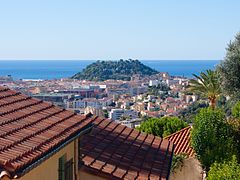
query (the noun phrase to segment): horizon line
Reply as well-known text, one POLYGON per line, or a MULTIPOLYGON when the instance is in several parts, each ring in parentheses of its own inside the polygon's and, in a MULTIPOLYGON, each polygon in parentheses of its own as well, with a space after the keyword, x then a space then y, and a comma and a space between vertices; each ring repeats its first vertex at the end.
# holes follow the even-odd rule
POLYGON ((0 59, 0 61, 117 61, 122 59, 123 60, 131 60, 148 61, 220 61, 223 59, 143 59, 133 58, 129 58, 125 59, 122 58, 118 59, 0 59))

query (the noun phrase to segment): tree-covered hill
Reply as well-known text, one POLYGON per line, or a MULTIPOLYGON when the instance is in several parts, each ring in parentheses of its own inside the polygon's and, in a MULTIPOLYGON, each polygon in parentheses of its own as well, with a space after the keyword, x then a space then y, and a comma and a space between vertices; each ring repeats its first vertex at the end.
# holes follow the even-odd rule
POLYGON ((91 64, 86 67, 83 71, 76 74, 71 78, 76 79, 84 80, 97 81, 102 81, 110 79, 119 80, 130 80, 132 75, 138 74, 141 76, 147 76, 151 75, 156 74, 159 72, 141 63, 140 61, 136 60, 120 60, 118 61, 98 61, 91 64))

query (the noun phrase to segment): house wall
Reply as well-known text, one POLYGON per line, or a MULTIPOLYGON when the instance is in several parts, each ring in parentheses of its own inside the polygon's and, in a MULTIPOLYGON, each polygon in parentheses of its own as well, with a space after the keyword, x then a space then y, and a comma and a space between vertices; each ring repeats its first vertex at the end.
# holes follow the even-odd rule
POLYGON ((203 171, 201 165, 197 159, 193 158, 188 158, 183 161, 183 165, 184 166, 180 167, 170 174, 169 180, 202 180, 202 173, 203 171))
MULTIPOLYGON (((30 171, 20 178, 18 179, 21 180, 58 180, 58 159, 66 153, 66 157, 68 162, 72 157, 74 162, 75 161, 77 160, 74 160, 74 147, 77 148, 76 145, 77 145, 76 141, 78 140, 75 140, 75 147, 74 145, 74 141, 73 141, 63 148, 58 152, 52 156, 48 159, 43 162, 35 168, 30 171)), ((74 177, 74 173, 73 171, 73 175, 74 177)), ((74 167, 73 170, 74 172, 74 167)))
MULTIPOLYGON (((104 178, 96 176, 78 169, 78 139, 74 140, 76 141, 73 141, 67 145, 55 154, 44 161, 21 177, 17 179, 20 180, 58 180, 58 166, 59 158, 66 154, 66 159, 67 161, 73 158, 73 161, 77 163, 75 163, 76 169, 76 173, 74 177, 74 166, 73 169, 73 176, 74 180, 104 180, 104 178), (75 152, 74 150, 75 147, 75 152)), ((4 176, 0 179, 3 180, 10 180, 8 176, 4 176)))

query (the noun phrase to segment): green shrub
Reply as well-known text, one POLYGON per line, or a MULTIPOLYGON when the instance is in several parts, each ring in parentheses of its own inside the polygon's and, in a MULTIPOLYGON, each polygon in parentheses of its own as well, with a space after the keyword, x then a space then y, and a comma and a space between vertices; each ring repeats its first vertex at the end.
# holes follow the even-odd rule
POLYGON ((232 113, 233 117, 238 118, 240 118, 240 101, 236 103, 232 108, 232 113))
POLYGON ((187 123, 186 123, 178 118, 176 117, 164 117, 162 118, 150 118, 141 124, 137 129, 143 132, 144 132, 155 135, 155 136, 164 137, 169 135, 173 133, 178 131, 187 126, 187 123))
POLYGON ((212 163, 216 162, 214 161, 220 162, 230 157, 236 153, 236 149, 233 136, 233 131, 231 127, 225 120, 225 116, 222 110, 216 109, 214 110, 210 108, 203 108, 197 115, 193 127, 192 134, 191 132, 192 145, 197 154, 198 157, 204 168, 208 170, 212 163))
POLYGON ((223 162, 224 163, 214 163, 210 168, 210 170, 208 174, 208 180, 239 180, 240 178, 240 163, 239 165, 235 156, 233 156, 232 160, 223 162))

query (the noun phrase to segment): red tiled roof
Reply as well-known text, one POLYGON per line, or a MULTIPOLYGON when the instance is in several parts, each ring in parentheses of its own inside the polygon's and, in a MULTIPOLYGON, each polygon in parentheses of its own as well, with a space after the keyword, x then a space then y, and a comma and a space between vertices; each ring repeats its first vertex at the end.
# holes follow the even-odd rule
POLYGON ((174 153, 176 154, 185 153, 189 155, 190 157, 194 157, 195 155, 195 153, 192 147, 191 148, 190 140, 190 136, 191 126, 189 126, 185 128, 164 138, 174 143, 175 144, 174 153))
POLYGON ((12 176, 20 176, 25 169, 50 152, 54 151, 56 147, 58 147, 77 134, 81 129, 86 127, 93 119, 87 116, 83 116, 77 115, 73 112, 56 107, 49 103, 33 98, 27 96, 13 90, 0 86, 0 163, 0 171, 8 173, 12 176))
POLYGON ((81 157, 83 165, 81 169, 99 176, 102 176, 108 179, 149 179, 147 178, 156 179, 168 179, 173 151, 173 144, 167 140, 152 135, 148 135, 122 125, 110 120, 97 118, 94 122, 95 126, 89 134, 83 136, 80 147, 81 157))

